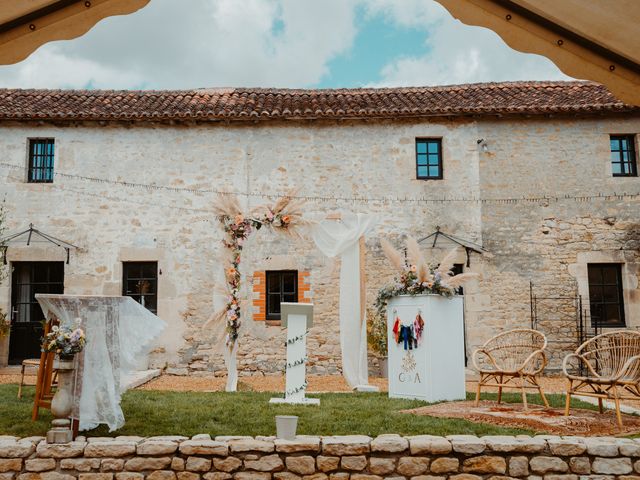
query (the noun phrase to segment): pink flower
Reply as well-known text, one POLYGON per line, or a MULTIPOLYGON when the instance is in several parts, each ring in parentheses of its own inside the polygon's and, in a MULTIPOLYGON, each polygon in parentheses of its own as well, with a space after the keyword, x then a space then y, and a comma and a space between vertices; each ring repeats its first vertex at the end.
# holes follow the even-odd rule
POLYGON ((238 225, 242 224, 244 221, 244 216, 241 214, 237 214, 234 219, 235 220, 235 224, 238 225))
POLYGON ((274 213, 270 210, 272 209, 268 209, 267 212, 266 218, 271 221, 274 217, 274 213))

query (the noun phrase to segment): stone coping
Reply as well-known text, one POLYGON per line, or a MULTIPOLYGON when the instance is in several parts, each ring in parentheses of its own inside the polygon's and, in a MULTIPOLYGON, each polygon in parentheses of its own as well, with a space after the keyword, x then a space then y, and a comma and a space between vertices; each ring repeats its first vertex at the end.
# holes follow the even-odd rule
POLYGON ((459 435, 442 436, 424 435, 402 436, 395 434, 383 434, 373 438, 365 435, 321 436, 300 435, 294 440, 277 439, 273 436, 212 436, 208 434, 201 434, 191 437, 173 435, 144 437, 137 436, 91 437, 78 436, 74 442, 66 444, 47 444, 44 437, 36 436, 22 438, 0 434, 0 458, 25 458, 30 456, 56 458, 83 456, 92 457, 106 457, 139 455, 146 456, 172 454, 225 456, 242 452, 278 453, 310 452, 341 455, 355 455, 373 453, 402 453, 436 455, 455 453, 466 455, 476 455, 489 452, 504 453, 522 453, 539 454, 546 453, 559 456, 588 455, 608 457, 621 456, 640 457, 640 439, 609 437, 590 437, 545 435, 489 436, 459 435))

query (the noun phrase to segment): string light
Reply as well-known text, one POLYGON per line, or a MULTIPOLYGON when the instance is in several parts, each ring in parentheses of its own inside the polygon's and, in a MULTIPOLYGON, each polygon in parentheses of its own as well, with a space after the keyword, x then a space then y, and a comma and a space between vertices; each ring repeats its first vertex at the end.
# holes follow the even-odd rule
MULTIPOLYGON (((584 202, 596 200, 631 200, 640 198, 640 192, 626 193, 613 192, 609 193, 600 192, 589 195, 578 195, 564 194, 496 198, 464 197, 442 197, 438 198, 418 197, 380 196, 382 197, 314 195, 303 195, 280 193, 229 191, 214 189, 196 189, 192 188, 119 181, 58 172, 54 172, 54 176, 73 179, 93 183, 116 185, 128 188, 152 191, 167 191, 175 193, 186 193, 198 195, 228 195, 269 199, 273 200, 282 197, 294 198, 316 203, 327 202, 349 202, 353 204, 389 203, 412 204, 440 204, 451 203, 494 204, 545 203, 562 201, 566 200, 580 202, 584 202)), ((14 169, 22 171, 24 167, 3 162, 0 162, 0 168, 14 169)), ((213 213, 209 210, 180 207, 172 206, 169 208, 206 213, 213 213)), ((115 200, 138 203, 129 199, 110 198, 115 200)), ((53 182, 53 186, 62 190, 66 190, 53 182)), ((140 203, 144 205, 153 206, 158 204, 140 203)), ((109 198, 104 195, 93 195, 102 198, 109 198)), ((86 193, 76 191, 73 193, 84 194, 86 193)))

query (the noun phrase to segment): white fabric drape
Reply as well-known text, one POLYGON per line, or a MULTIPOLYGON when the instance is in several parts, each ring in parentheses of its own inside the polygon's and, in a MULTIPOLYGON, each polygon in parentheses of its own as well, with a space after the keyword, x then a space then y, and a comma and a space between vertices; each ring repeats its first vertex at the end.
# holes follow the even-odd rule
POLYGON ((35 295, 48 319, 52 314, 59 320, 61 325, 75 325, 76 319, 80 319, 80 324, 86 334, 86 347, 76 360, 77 372, 73 415, 80 420, 79 430, 89 430, 100 424, 108 424, 110 431, 123 427, 125 420, 120 406, 121 396, 125 389, 122 383, 128 374, 137 370, 141 355, 146 355, 152 341, 164 330, 166 323, 130 297, 83 296, 61 295, 35 295))
POLYGON ((360 266, 359 239, 367 233, 375 224, 375 219, 371 216, 363 214, 343 214, 340 220, 326 220, 316 224, 312 230, 312 237, 319 250, 329 257, 341 257, 340 286, 340 303, 339 310, 340 340, 342 357, 343 375, 351 387, 368 384, 366 321, 365 312, 360 311, 361 302, 360 295, 360 266))

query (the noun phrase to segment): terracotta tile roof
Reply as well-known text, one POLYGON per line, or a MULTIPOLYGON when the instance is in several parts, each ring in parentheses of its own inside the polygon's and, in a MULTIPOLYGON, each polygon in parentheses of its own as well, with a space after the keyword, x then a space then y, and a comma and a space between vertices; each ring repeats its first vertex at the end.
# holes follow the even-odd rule
POLYGON ((0 120, 97 120, 101 121, 124 120, 142 121, 149 120, 230 120, 281 119, 419 117, 423 116, 577 114, 624 112, 640 112, 640 107, 626 105, 617 99, 603 86, 589 82, 511 82, 408 88, 303 90, 299 89, 281 89, 239 88, 172 91, 31 90, 0 89, 0 120))

